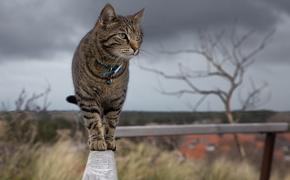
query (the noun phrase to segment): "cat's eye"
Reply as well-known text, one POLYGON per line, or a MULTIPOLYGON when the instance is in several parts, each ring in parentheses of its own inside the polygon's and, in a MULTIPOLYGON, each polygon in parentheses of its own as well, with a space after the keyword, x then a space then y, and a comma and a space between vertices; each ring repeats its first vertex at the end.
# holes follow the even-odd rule
POLYGON ((122 39, 126 39, 127 37, 128 36, 124 33, 119 33, 118 36, 122 39))
POLYGON ((136 38, 137 41, 140 41, 141 39, 140 35, 139 37, 138 35, 136 38))

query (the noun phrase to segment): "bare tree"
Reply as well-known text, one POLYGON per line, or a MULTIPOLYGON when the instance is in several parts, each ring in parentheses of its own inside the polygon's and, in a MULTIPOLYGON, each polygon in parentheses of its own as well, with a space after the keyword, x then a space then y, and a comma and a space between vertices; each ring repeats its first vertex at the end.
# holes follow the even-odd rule
MULTIPOLYGON (((268 33, 258 40, 257 34, 253 31, 249 31, 243 34, 237 32, 235 27, 229 30, 223 30, 217 33, 211 33, 207 31, 198 33, 199 43, 198 48, 172 51, 162 50, 162 53, 170 55, 185 54, 185 53, 198 55, 206 62, 207 66, 206 70, 197 71, 192 69, 185 64, 181 63, 178 64, 178 74, 171 75, 166 73, 163 71, 147 67, 141 66, 142 69, 155 73, 166 79, 176 80, 184 82, 186 84, 186 88, 180 89, 176 91, 169 91, 162 89, 161 93, 168 95, 172 95, 181 96, 186 94, 195 95, 201 95, 201 99, 196 104, 196 108, 210 95, 218 98, 222 103, 224 107, 226 118, 229 123, 236 123, 240 120, 239 116, 234 117, 232 106, 232 100, 235 93, 244 81, 246 71, 248 67, 254 63, 256 55, 264 49, 268 42, 269 38, 273 35, 274 31, 268 33), (209 79, 212 78, 218 78, 224 80, 229 85, 226 87, 213 87, 209 89, 204 89, 196 85, 194 81, 197 78, 209 79)), ((252 89, 244 98, 240 97, 240 101, 242 104, 240 110, 244 111, 259 104, 261 101, 260 96, 262 92, 268 85, 257 86, 252 80, 252 89)), ((235 135, 236 142, 241 156, 244 157, 246 156, 244 149, 238 141, 238 136, 235 135)))
POLYGON ((51 88, 49 84, 44 91, 40 93, 34 93, 30 96, 29 97, 25 89, 24 90, 23 88, 18 97, 15 101, 15 111, 38 111, 38 112, 42 111, 47 111, 47 109, 50 105, 51 104, 48 100, 48 96, 51 90, 51 88), (37 100, 43 98, 43 105, 41 106, 36 103, 37 100))

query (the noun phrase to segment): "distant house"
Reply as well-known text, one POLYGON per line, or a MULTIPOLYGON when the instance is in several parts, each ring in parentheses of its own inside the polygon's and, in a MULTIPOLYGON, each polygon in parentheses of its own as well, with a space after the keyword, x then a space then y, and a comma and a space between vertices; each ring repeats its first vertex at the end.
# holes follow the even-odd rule
MULTIPOLYGON (((223 135, 189 135, 184 137, 179 149, 183 155, 191 159, 198 159, 203 158, 210 155, 217 154, 221 155, 235 154, 237 153, 236 144, 235 146, 234 136, 231 134, 225 134, 223 135)), ((262 155, 264 144, 264 136, 259 134, 239 134, 240 142, 245 146, 246 150, 251 156, 255 156, 255 154, 262 155)), ((275 152, 275 158, 280 160, 289 161, 290 163, 290 133, 287 133, 279 135, 276 141, 275 152)))

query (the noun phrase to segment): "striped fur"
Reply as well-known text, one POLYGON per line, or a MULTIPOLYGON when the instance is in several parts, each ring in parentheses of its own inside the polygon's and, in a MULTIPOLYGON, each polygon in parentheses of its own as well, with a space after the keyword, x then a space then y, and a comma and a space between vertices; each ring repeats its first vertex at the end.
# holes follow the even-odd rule
POLYGON ((129 77, 129 59, 138 54, 140 46, 142 42, 142 33, 139 22, 143 14, 144 9, 133 15, 127 16, 122 16, 116 15, 113 7, 108 3, 103 9, 93 29, 88 32, 78 45, 73 58, 72 67, 72 74, 75 92, 75 96, 70 96, 66 99, 70 102, 75 103, 80 107, 87 128, 89 133, 89 144, 90 150, 115 150, 116 146, 114 137, 115 131, 126 96, 127 88, 129 77), (107 84, 105 79, 99 76, 108 70, 100 64, 115 65, 122 65, 123 69, 112 77, 112 84, 107 84))

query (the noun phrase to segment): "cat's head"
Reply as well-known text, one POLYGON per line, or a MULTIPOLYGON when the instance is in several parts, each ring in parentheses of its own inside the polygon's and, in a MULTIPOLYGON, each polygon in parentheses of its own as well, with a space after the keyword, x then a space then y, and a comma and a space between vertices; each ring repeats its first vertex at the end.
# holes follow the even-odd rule
POLYGON ((143 35, 140 26, 140 21, 144 13, 144 9, 143 9, 132 15, 126 16, 121 16, 116 14, 114 9, 111 4, 107 4, 102 10, 98 20, 94 29, 95 29, 96 36, 100 46, 105 52, 114 56, 119 57, 123 59, 129 59, 131 58, 139 53, 143 35))

